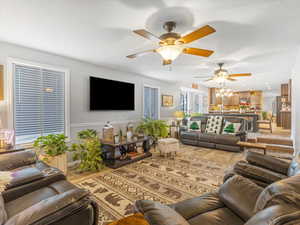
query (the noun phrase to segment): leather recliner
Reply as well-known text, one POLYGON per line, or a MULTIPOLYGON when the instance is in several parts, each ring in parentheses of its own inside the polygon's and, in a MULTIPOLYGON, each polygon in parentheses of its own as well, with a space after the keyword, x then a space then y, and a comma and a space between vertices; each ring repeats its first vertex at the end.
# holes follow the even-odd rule
POLYGON ((38 161, 35 152, 31 150, 0 154, 0 171, 8 171, 12 172, 12 179, 0 196, 0 225, 64 225, 68 224, 77 225, 98 225, 98 205, 92 200, 89 192, 79 188, 67 181, 65 177, 60 170, 49 166, 41 161, 38 161))
POLYGON ((170 205, 165 205, 149 200, 140 200, 135 203, 136 210, 144 215, 145 219, 152 225, 244 225, 269 225, 274 224, 286 225, 299 224, 300 220, 300 175, 287 178, 272 184, 264 189, 254 183, 250 180, 241 176, 235 175, 227 180, 220 188, 217 192, 210 193, 170 205))
POLYGON ((224 182, 229 178, 237 174, 245 177, 251 180, 260 186, 265 187, 272 183, 286 178, 294 175, 300 172, 299 168, 297 163, 293 161, 285 161, 271 156, 249 151, 246 155, 246 160, 238 161, 233 167, 233 168, 226 172, 224 178, 224 182))

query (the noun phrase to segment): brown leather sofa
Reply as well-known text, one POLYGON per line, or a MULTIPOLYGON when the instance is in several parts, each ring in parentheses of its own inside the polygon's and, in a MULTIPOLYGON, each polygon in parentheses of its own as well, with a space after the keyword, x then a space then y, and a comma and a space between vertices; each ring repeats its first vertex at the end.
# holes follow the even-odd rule
POLYGON ((245 160, 240 161, 235 164, 232 169, 226 172, 224 178, 224 182, 229 178, 237 174, 245 177, 251 180, 260 186, 265 187, 274 182, 281 180, 299 173, 300 172, 299 167, 297 162, 291 161, 285 161, 268 155, 264 155, 259 153, 253 152, 247 152, 245 160))
MULTIPOLYGON (((191 117, 190 121, 201 121, 201 131, 188 131, 186 126, 182 126, 180 129, 180 139, 183 144, 198 146, 203 147, 223 150, 230 151, 238 152, 243 151, 243 147, 239 146, 237 143, 246 139, 245 125, 245 121, 243 118, 227 116, 223 117, 223 123, 221 131, 226 121, 237 123, 241 123, 240 129, 235 135, 225 134, 221 134, 205 133, 206 124, 209 116, 199 116, 195 117, 191 117)), ((182 124, 186 125, 187 121, 185 119, 182 124)))
POLYGON ((90 198, 90 194, 85 190, 79 188, 67 181, 65 177, 60 170, 49 166, 41 161, 38 161, 35 152, 31 150, 12 152, 13 153, 0 154, 0 171, 8 171, 13 172, 13 177, 11 181, 7 186, 0 196, 0 225, 64 225, 68 224, 77 225, 98 225, 98 205, 90 198))
POLYGON ((220 188, 217 192, 210 193, 170 205, 165 205, 149 200, 140 200, 135 203, 136 210, 144 215, 150 225, 242 225, 289 225, 300 224, 300 175, 287 178, 272 184, 264 189, 254 183, 250 180, 241 176, 237 175, 228 179, 220 188))

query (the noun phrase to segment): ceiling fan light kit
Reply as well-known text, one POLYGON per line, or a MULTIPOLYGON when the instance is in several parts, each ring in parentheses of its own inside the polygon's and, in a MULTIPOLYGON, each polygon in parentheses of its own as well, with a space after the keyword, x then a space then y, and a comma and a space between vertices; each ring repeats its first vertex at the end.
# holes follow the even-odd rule
POLYGON ((218 63, 219 69, 218 69, 214 71, 214 75, 210 78, 204 81, 206 82, 210 81, 214 81, 220 84, 224 84, 227 81, 238 81, 234 78, 238 77, 242 77, 251 76, 253 75, 250 73, 233 74, 229 74, 228 70, 224 69, 223 68, 224 63, 218 63))
POLYGON ((184 46, 180 45, 166 45, 161 47, 156 50, 162 57, 165 60, 169 60, 174 61, 182 52, 184 48, 184 46))
POLYGON ((160 54, 163 59, 163 65, 167 65, 172 63, 181 53, 186 54, 200 56, 205 57, 209 57, 214 51, 202 49, 185 47, 185 44, 189 43, 204 37, 210 34, 215 32, 215 29, 207 25, 196 30, 182 37, 180 34, 173 32, 176 27, 176 23, 172 21, 168 21, 162 26, 167 32, 158 37, 150 32, 146 30, 142 29, 138 30, 134 30, 133 32, 147 39, 152 40, 158 41, 159 47, 156 49, 141 52, 134 54, 126 56, 130 59, 150 53, 156 53, 160 54))

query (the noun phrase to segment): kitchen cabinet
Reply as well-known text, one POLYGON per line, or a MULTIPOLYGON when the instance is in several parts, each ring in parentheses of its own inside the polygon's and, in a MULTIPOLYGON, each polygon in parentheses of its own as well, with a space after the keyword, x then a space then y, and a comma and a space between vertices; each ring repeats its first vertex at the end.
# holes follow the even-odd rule
POLYGON ((293 80, 289 79, 288 88, 288 102, 291 103, 292 101, 292 92, 291 94, 292 90, 292 81, 293 80))
POLYGON ((283 84, 281 84, 281 96, 289 96, 289 84, 287 83, 283 84))
POLYGON ((281 126, 285 129, 291 129, 291 112, 287 111, 281 111, 281 126))

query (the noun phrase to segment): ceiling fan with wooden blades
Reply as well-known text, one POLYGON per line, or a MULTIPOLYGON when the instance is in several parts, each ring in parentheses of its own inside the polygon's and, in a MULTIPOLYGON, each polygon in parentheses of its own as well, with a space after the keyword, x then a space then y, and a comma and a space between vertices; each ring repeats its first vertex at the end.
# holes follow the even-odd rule
POLYGON ((207 57, 209 57, 214 51, 196 48, 188 47, 184 45, 204 37, 215 32, 215 29, 208 25, 202 27, 182 37, 179 33, 175 33, 174 30, 176 27, 176 23, 172 21, 164 23, 163 27, 167 32, 158 37, 155 35, 144 29, 134 30, 133 32, 149 40, 158 41, 159 47, 156 49, 152 49, 129 55, 127 57, 132 59, 141 56, 151 53, 157 53, 161 55, 163 59, 163 65, 168 65, 172 63, 181 53, 186 54, 207 57))
MULTIPOLYGON (((224 63, 218 63, 219 69, 218 69, 214 71, 214 74, 211 78, 210 76, 209 79, 205 80, 205 82, 210 81, 215 81, 219 83, 222 83, 226 81, 226 80, 231 81, 238 81, 234 78, 241 77, 248 77, 253 75, 250 73, 245 73, 233 74, 229 74, 228 70, 224 69, 223 68, 224 63)), ((196 78, 209 78, 206 76, 207 77, 197 76, 193 77, 196 78)))

